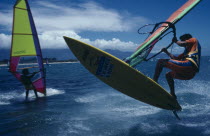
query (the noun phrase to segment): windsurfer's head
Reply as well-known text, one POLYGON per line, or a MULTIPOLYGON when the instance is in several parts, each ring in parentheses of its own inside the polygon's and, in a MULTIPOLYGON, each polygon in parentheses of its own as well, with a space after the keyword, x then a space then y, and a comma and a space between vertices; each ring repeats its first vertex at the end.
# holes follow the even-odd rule
POLYGON ((183 41, 187 40, 193 37, 192 36, 191 34, 185 34, 181 36, 180 35, 180 40, 183 41))
POLYGON ((28 69, 23 69, 22 72, 23 75, 28 75, 29 73, 28 69))

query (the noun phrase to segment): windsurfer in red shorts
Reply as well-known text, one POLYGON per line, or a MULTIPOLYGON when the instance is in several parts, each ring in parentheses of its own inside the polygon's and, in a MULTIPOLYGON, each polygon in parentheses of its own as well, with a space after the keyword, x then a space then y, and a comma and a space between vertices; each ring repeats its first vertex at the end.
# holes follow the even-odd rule
POLYGON ((163 48, 162 51, 166 53, 171 59, 160 59, 157 63, 154 76, 153 79, 157 82, 161 72, 162 72, 164 66, 165 67, 171 69, 171 71, 167 73, 166 74, 166 78, 170 88, 170 92, 172 96, 176 99, 177 98, 175 94, 174 83, 174 79, 187 80, 188 80, 192 79, 199 70, 200 61, 201 47, 197 39, 192 37, 190 34, 185 34, 179 37, 181 41, 178 41, 177 38, 173 38, 173 42, 174 42, 181 47, 183 47, 185 48, 184 52, 177 57, 168 52, 167 49, 163 48))

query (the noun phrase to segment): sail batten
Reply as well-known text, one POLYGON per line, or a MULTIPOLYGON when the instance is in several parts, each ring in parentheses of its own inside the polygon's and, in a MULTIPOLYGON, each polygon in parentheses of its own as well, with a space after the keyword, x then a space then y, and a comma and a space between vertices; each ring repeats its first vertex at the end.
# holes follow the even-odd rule
POLYGON ((13 35, 33 35, 35 34, 30 34, 18 33, 13 33, 13 35))
POLYGON ((26 10, 27 10, 27 9, 16 7, 15 8, 15 9, 26 10))
POLYGON ((35 89, 39 92, 46 94, 46 85, 44 69, 41 50, 37 32, 29 5, 27 0, 17 0, 16 4, 14 5, 13 24, 12 41, 10 57, 10 71, 19 81, 20 79, 21 73, 21 69, 24 69, 24 67, 33 67, 33 72, 38 72, 32 82, 35 89), (33 66, 35 65, 39 67, 37 67, 33 66))

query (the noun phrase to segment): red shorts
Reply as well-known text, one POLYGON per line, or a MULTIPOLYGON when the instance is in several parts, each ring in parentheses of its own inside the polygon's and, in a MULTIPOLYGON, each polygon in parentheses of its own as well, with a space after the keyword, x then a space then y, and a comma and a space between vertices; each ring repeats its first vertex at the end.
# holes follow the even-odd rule
POLYGON ((194 64, 192 64, 192 62, 188 60, 181 61, 172 59, 171 59, 167 61, 166 60, 164 67, 171 69, 172 71, 167 74, 170 74, 171 76, 172 77, 177 79, 186 80, 192 79, 195 75, 197 71, 195 68, 194 64))

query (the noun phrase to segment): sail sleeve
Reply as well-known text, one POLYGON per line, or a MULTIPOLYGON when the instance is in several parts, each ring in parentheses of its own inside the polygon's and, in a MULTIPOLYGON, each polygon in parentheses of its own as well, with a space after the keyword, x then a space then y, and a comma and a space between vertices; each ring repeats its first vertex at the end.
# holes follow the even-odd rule
MULTIPOLYGON (((130 65, 134 67, 135 66, 141 62, 145 59, 152 49, 148 47, 152 47, 158 42, 158 38, 159 38, 170 28, 168 24, 163 23, 163 24, 161 25, 165 27, 160 27, 140 45, 134 53, 129 57, 126 59, 129 61, 130 65), (148 48, 146 51, 145 48, 148 48)), ((175 24, 180 20, 189 12, 202 0, 188 0, 185 4, 172 14, 166 21, 167 22, 171 22, 169 23, 175 24)))
MULTIPOLYGON (((27 0, 17 0, 16 4, 14 5, 13 16, 13 24, 12 41, 10 57, 10 70, 17 79, 20 80, 21 72, 18 68, 20 64, 20 59, 24 57, 35 57, 36 59, 35 63, 38 65, 38 72, 32 82, 35 89, 40 92, 45 94, 46 92, 46 85, 45 78, 44 69, 41 50, 37 32, 29 5, 27 0)), ((21 68, 24 69, 24 68, 25 67, 21 68)))

